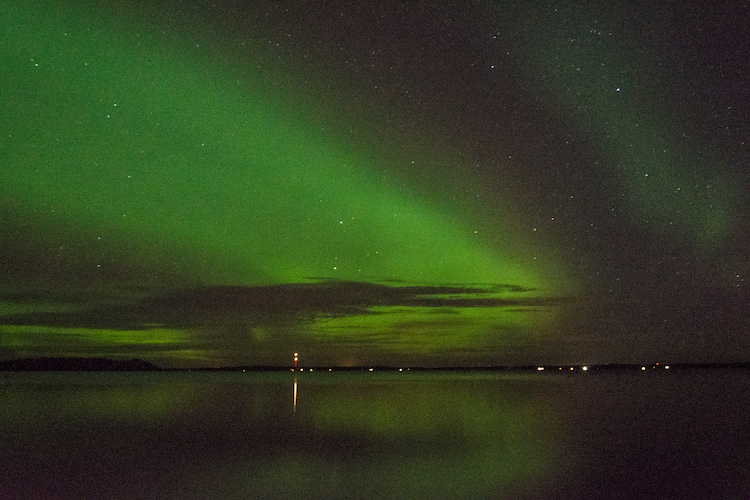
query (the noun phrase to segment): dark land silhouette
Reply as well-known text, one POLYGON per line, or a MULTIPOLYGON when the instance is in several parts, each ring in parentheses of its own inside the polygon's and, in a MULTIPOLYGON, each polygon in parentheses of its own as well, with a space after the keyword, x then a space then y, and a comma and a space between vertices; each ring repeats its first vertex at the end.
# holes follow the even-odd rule
POLYGON ((66 357, 45 357, 41 358, 28 358, 4 361, 0 361, 0 371, 158 371, 160 368, 148 362, 139 359, 123 360, 104 358, 66 357))

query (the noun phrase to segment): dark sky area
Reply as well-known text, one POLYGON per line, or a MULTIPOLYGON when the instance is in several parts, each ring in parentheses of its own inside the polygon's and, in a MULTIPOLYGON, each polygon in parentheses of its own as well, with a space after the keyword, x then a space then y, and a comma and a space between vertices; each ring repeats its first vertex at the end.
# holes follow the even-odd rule
POLYGON ((745 2, 266 2, 42 2, 10 0, 0 12, 0 359, 34 356, 138 357, 166 367, 289 364, 295 351, 306 364, 451 366, 546 363, 750 361, 750 6, 745 2))

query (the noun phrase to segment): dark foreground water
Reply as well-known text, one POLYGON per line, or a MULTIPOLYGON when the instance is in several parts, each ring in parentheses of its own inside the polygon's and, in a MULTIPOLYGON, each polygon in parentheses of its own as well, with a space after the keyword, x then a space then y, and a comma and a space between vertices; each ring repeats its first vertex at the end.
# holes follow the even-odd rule
POLYGON ((738 369, 650 373, 581 373, 577 375, 415 372, 391 373, 6 373, 0 375, 0 499, 13 498, 243 498, 722 498, 750 498, 750 373, 738 369))

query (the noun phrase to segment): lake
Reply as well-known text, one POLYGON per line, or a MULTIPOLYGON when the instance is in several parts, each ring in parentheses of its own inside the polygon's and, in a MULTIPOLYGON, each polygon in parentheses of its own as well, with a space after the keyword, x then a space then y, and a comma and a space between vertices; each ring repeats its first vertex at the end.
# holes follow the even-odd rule
POLYGON ((451 498, 748 498, 750 494, 750 372, 726 369, 583 373, 568 374, 485 372, 194 372, 116 373, 7 372, 0 375, 0 498, 223 498, 451 498))

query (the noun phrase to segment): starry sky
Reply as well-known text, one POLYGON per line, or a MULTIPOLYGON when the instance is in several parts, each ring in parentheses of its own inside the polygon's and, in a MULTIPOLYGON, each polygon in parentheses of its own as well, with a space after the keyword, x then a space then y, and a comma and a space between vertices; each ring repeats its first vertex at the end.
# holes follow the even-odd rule
POLYGON ((169 367, 290 364, 294 351, 308 364, 470 366, 485 364, 750 361, 750 198, 750 8, 744 3, 660 2, 654 5, 619 5, 608 2, 256 2, 42 2, 10 0, 0 8, 0 215, 0 358, 40 356, 136 357, 169 367))

